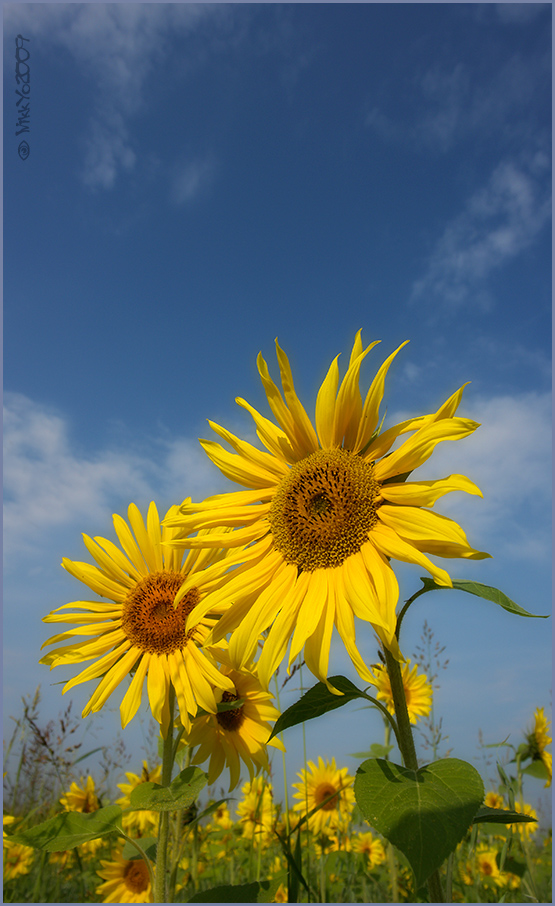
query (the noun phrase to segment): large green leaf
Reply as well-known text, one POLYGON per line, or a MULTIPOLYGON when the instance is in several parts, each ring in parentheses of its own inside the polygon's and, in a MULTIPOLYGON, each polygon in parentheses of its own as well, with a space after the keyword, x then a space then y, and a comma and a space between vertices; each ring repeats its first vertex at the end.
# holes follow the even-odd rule
POLYGON ((283 712, 276 722, 268 741, 278 733, 290 727, 322 715, 330 711, 340 707, 357 698, 365 699, 379 706, 379 702, 360 690, 343 675, 329 677, 329 681, 332 686, 340 691, 343 695, 337 695, 330 692, 326 684, 319 682, 305 693, 296 703, 283 712))
POLYGON ((72 812, 64 812, 30 829, 10 836, 12 841, 49 852, 63 851, 71 849, 85 842, 121 831, 122 809, 115 804, 90 813, 72 812))
POLYGON ((524 823, 535 822, 537 819, 525 814, 503 809, 491 808, 483 805, 478 811, 473 820, 472 824, 485 822, 503 824, 518 823, 524 823))
POLYGON ((194 803, 201 791, 207 785, 207 775, 197 767, 189 767, 176 776, 168 787, 164 787, 156 783, 150 782, 140 783, 130 794, 130 810, 138 810, 145 809, 159 811, 170 811, 187 808, 194 803))
MULTIPOLYGON (((147 857, 153 862, 156 863, 157 845, 157 838, 151 837, 140 837, 137 841, 147 857)), ((127 841, 124 846, 122 852, 122 857, 126 860, 135 860, 143 857, 136 847, 131 841, 127 841)))
MULTIPOLYGON (((514 602, 498 589, 481 583, 471 581, 459 580, 453 580, 453 589, 460 590, 491 601, 499 605, 509 612, 518 615, 526 617, 543 618, 548 618, 549 615, 538 615, 530 613, 514 602)), ((439 585, 433 580, 427 577, 420 577, 425 587, 422 591, 441 590, 446 590, 447 586, 439 585)))
POLYGON ((187 902, 192 903, 266 903, 273 902, 279 885, 283 882, 284 878, 280 877, 267 881, 255 882, 239 885, 223 885, 199 892, 193 895, 187 902))
POLYGON ((442 759, 415 771, 397 765, 382 759, 369 759, 358 767, 354 788, 357 804, 368 823, 402 852, 412 867, 418 888, 438 868, 464 837, 483 801, 484 789, 480 775, 471 765, 458 759, 442 759))

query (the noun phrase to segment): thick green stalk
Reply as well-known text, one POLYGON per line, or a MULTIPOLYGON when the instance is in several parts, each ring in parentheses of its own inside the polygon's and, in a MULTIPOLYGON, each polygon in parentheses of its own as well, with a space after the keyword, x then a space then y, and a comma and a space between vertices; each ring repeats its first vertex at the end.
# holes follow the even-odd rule
POLYGON ((387 648, 385 650, 386 664, 389 676, 398 730, 398 742, 405 767, 415 771, 419 770, 412 731, 409 718, 400 665, 387 648))
MULTIPOLYGON (((160 816, 157 849, 154 895, 154 903, 167 903, 167 885, 169 872, 168 867, 169 817, 169 811, 161 811, 160 816)), ((170 786, 171 781, 174 757, 173 730, 175 691, 170 683, 169 698, 169 708, 170 716, 168 733, 163 742, 162 787, 170 786)))
MULTIPOLYGON (((400 664, 393 656, 389 650, 385 647, 386 664, 389 676, 398 730, 398 743, 405 766, 411 770, 418 771, 418 764, 412 731, 409 718, 400 664)), ((445 898, 439 874, 437 870, 428 878, 428 889, 430 896, 430 902, 443 903, 445 898)))

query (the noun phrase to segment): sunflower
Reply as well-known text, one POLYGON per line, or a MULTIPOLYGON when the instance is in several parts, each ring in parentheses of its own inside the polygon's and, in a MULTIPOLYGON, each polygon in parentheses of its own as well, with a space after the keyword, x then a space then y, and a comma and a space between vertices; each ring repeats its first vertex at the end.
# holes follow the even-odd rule
POLYGON ((538 827, 537 820, 537 813, 533 807, 527 803, 521 805, 519 801, 515 801, 514 808, 515 812, 526 815, 534 819, 534 822, 519 822, 512 824, 512 830, 522 838, 527 839, 536 833, 538 827))
POLYGON ((478 870, 482 879, 488 879, 494 882, 498 886, 503 885, 503 879, 499 870, 496 851, 488 848, 487 844, 480 844, 477 849, 475 856, 478 870))
MULTIPOLYGON (((242 702, 238 707, 196 717, 192 724, 192 730, 184 736, 185 743, 192 747, 199 747, 192 760, 192 764, 201 764, 209 758, 208 783, 213 784, 227 765, 230 771, 230 793, 240 782, 241 760, 247 766, 251 780, 260 769, 269 771, 267 743, 273 724, 279 716, 279 712, 272 704, 272 695, 261 687, 253 664, 240 671, 232 668, 225 651, 214 652, 215 656, 226 661, 220 668, 223 674, 231 680, 234 686, 233 691, 224 690, 220 698, 221 702, 231 704, 236 701, 242 702)), ((268 744, 284 750, 283 742, 274 738, 268 744)))
MULTIPOLYGON (((429 458, 438 442, 465 438, 479 426, 476 422, 455 416, 464 385, 431 415, 412 418, 381 432, 379 413, 386 374, 401 345, 379 368, 363 403, 358 384, 361 364, 376 342, 363 349, 360 332, 356 336, 347 370, 340 387, 336 356, 318 393, 315 410, 315 428, 297 396, 287 356, 275 341, 284 397, 271 378, 265 360, 258 356, 258 369, 277 427, 240 397, 235 401, 252 415, 265 453, 211 421, 214 432, 235 450, 232 454, 216 441, 201 440, 204 450, 226 477, 250 489, 214 496, 198 504, 187 503, 166 522, 177 530, 171 543, 179 547, 205 547, 207 536, 191 538, 191 533, 214 526, 209 544, 225 546, 247 545, 248 557, 233 574, 225 588, 208 595, 188 617, 192 624, 211 608, 232 602, 211 634, 214 642, 231 632, 230 653, 241 666, 254 657, 261 632, 271 626, 259 663, 259 677, 265 686, 284 656, 290 639, 289 665, 303 649, 306 662, 314 676, 326 683, 332 633, 334 624, 361 678, 371 681, 370 673, 356 646, 354 615, 371 623, 382 642, 399 660, 401 656, 395 634, 398 584, 389 560, 393 558, 425 567, 440 586, 453 586, 450 576, 425 555, 479 559, 489 556, 470 547, 462 529, 453 521, 429 510, 440 497, 453 490, 482 495, 469 479, 459 474, 433 481, 406 482, 406 476, 429 458), (412 435, 391 452, 395 441, 402 435, 412 435), (230 532, 216 531, 218 526, 236 529, 230 532)), ((186 581, 176 598, 176 605, 194 585, 186 581)))
POLYGON ((103 903, 148 903, 153 902, 149 869, 144 859, 125 860, 119 850, 112 854, 112 861, 101 860, 102 869, 97 869, 97 874, 106 881, 96 888, 96 893, 104 896, 103 903))
MULTIPOLYGON (((433 691, 432 687, 425 673, 418 673, 418 668, 416 664, 411 667, 411 662, 409 658, 401 667, 402 679, 410 722, 415 724, 420 716, 425 717, 430 713, 433 691)), ((377 688, 377 699, 383 702, 390 713, 394 714, 393 697, 389 675, 386 668, 381 665, 374 665, 373 670, 373 683, 377 688)))
MULTIPOLYGON (((8 835, 3 830, 3 878, 5 883, 20 876, 28 874, 35 856, 35 849, 31 847, 11 841, 8 835)), ((4 814, 3 819, 3 826, 9 826, 17 820, 13 816, 4 814)))
POLYGON ((252 840, 255 834, 260 835, 261 841, 267 841, 272 834, 275 823, 276 811, 273 801, 272 786, 262 774, 255 777, 240 788, 243 796, 237 807, 237 812, 243 831, 243 836, 252 840))
POLYGON ((384 847, 381 841, 373 836, 372 832, 362 832, 357 834, 352 843, 352 851, 361 853, 367 856, 367 866, 369 870, 373 869, 384 862, 386 857, 384 847))
POLYGON ((100 806, 95 790, 95 785, 92 776, 88 775, 85 781, 81 776, 81 787, 76 782, 72 782, 69 790, 60 798, 60 802, 66 810, 86 813, 90 813, 97 810, 100 806))
POLYGON ((234 823, 231 817, 228 806, 224 801, 211 813, 211 821, 206 826, 206 830, 228 830, 232 828, 234 823))
MULTIPOLYGON (((159 812, 143 809, 122 815, 122 825, 126 833, 136 832, 138 836, 157 835, 159 822, 159 812)), ((115 802, 124 810, 130 807, 130 797, 132 792, 143 783, 149 782, 160 783, 162 774, 161 765, 157 765, 154 769, 150 770, 146 760, 143 760, 143 768, 140 776, 132 772, 126 772, 128 783, 117 784, 124 795, 115 802)))
POLYGON ((319 755, 317 767, 313 761, 308 761, 308 771, 304 769, 298 774, 302 781, 292 785, 296 792, 293 798, 301 800, 294 803, 294 810, 306 814, 318 806, 322 806, 308 820, 310 830, 316 833, 338 828, 350 815, 355 804, 355 799, 352 787, 355 777, 349 776, 347 768, 337 769, 335 759, 325 762, 319 755))
POLYGON ((505 808, 503 797, 499 794, 493 791, 489 791, 485 796, 484 801, 484 806, 490 808, 501 809, 505 808))
POLYGON ((541 761, 545 767, 548 776, 545 787, 549 787, 552 782, 552 755, 545 750, 552 740, 548 733, 550 722, 546 719, 543 708, 537 708, 534 715, 535 721, 534 729, 526 736, 528 746, 523 758, 529 757, 534 761, 541 761))
MULTIPOLYGON (((145 677, 152 713, 166 735, 169 724, 169 687, 174 687, 183 725, 187 730, 199 704, 206 711, 216 712, 214 689, 233 691, 233 682, 217 670, 217 666, 201 647, 215 621, 207 612, 197 621, 187 622, 188 616, 205 594, 217 588, 233 560, 229 551, 208 546, 204 551, 191 550, 183 563, 183 553, 166 546, 174 532, 161 526, 155 503, 150 503, 146 525, 137 507, 132 503, 128 509, 129 526, 119 514, 113 517, 115 530, 123 551, 108 539, 83 536, 86 547, 99 566, 64 559, 61 566, 107 601, 78 601, 62 606, 44 618, 47 623, 67 622, 80 625, 47 640, 43 646, 71 640, 69 644, 49 652, 39 661, 52 667, 97 660, 64 685, 63 692, 89 680, 103 677, 83 710, 83 716, 101 709, 109 697, 131 671, 133 677, 120 705, 122 728, 127 725, 139 709, 145 677), (177 608, 172 607, 175 595, 186 578, 189 587, 177 608), (93 636, 91 641, 74 640, 75 635, 93 636), (66 613, 67 608, 78 608, 79 612, 66 613)), ((173 518, 178 508, 173 506, 166 515, 173 518)))

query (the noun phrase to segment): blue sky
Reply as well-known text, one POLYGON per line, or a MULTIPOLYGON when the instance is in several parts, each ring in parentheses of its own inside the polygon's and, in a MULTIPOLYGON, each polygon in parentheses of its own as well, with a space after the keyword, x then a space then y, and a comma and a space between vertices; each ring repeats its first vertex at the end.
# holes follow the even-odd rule
MULTIPOLYGON (((485 499, 455 494, 439 510, 461 522, 473 547, 491 552, 493 560, 450 564, 451 575, 496 585, 533 613, 550 612, 551 45, 550 4, 44 4, 4 5, 5 568, 4 651, 4 721, 41 682, 44 720, 61 712, 60 677, 37 664, 41 642, 50 634, 40 617, 81 594, 76 582, 60 568, 61 558, 86 559, 80 533, 112 537, 111 514, 155 499, 161 511, 190 495, 198 499, 228 486, 205 456, 197 438, 210 436, 207 417, 251 438, 250 418, 233 401, 239 395, 267 413, 255 362, 260 349, 275 373, 274 337, 290 356, 298 392, 309 410, 333 356, 348 356, 356 330, 363 327, 363 340, 383 340, 364 363, 363 391, 385 357, 405 339, 411 340, 390 370, 385 399, 388 423, 435 408, 467 380, 461 412, 483 424, 473 437, 438 450, 420 473, 428 479, 462 471, 481 487, 485 499), (17 157, 14 38, 30 37, 30 157, 17 157)), ((519 742, 537 707, 551 707, 551 621, 517 619, 491 604, 448 591, 420 598, 405 621, 404 651, 412 655, 426 619, 451 660, 436 700, 453 754, 479 763, 478 730, 491 742, 519 742)), ((351 707, 307 727, 307 756, 329 756, 355 770, 350 754, 384 738, 380 717, 351 707)), ((89 731, 105 742, 118 727, 118 693, 89 731)), ((300 730, 287 737, 290 779, 303 763, 300 730)), ((419 587, 419 568, 398 570, 405 598, 419 587)), ((123 734, 130 749, 142 743, 138 719, 123 734)), ((337 644, 333 666, 355 679, 337 644)), ((372 634, 361 632, 369 662, 377 658, 372 634)), ((79 712, 91 693, 82 686, 72 693, 79 712)), ((531 780, 530 797, 541 794, 541 783, 531 780)))

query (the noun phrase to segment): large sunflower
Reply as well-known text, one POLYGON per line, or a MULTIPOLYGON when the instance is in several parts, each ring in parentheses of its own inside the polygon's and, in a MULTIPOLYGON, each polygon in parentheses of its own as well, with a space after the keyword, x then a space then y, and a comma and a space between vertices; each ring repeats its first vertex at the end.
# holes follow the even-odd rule
MULTIPOLYGON (((213 785, 227 764, 230 771, 230 792, 240 781, 241 761, 247 766, 251 778, 261 769, 269 771, 267 744, 285 750, 282 742, 276 738, 267 743, 273 724, 279 716, 279 711, 273 706, 271 694, 261 687, 253 665, 242 671, 235 670, 230 663, 223 663, 220 669, 233 682, 234 690, 221 692, 221 701, 225 703, 242 702, 239 706, 213 714, 198 715, 193 721, 191 731, 183 737, 190 747, 199 747, 192 760, 192 764, 201 764, 209 758, 208 782, 213 785)), ((225 659, 225 651, 218 656, 225 659)))
MULTIPOLYGON (((271 626, 259 663, 259 676, 266 685, 291 642, 289 664, 304 647, 305 662, 316 677, 326 682, 331 639, 334 623, 361 678, 371 681, 371 675, 356 646, 354 615, 371 623, 382 642, 397 658, 401 657, 395 634, 398 585, 389 558, 424 566, 440 585, 452 586, 450 575, 425 555, 479 559, 489 556, 470 547, 459 524, 430 510, 439 497, 454 490, 482 495, 470 479, 458 474, 434 481, 407 482, 405 477, 429 458, 438 442, 468 437, 478 426, 477 422, 455 416, 464 387, 460 388, 433 414, 411 419, 380 432, 379 413, 386 373, 399 348, 382 364, 363 402, 358 386, 361 364, 375 342, 363 350, 360 332, 356 336, 345 376, 340 386, 336 356, 318 393, 315 410, 315 429, 297 396, 288 359, 276 342, 283 396, 271 378, 264 358, 258 356, 258 369, 277 427, 240 397, 236 402, 252 414, 259 438, 269 452, 263 452, 210 421, 211 428, 236 451, 232 454, 214 441, 201 441, 206 453, 227 477, 252 489, 218 495, 198 504, 185 504, 166 523, 178 529, 171 543, 181 547, 248 545, 248 560, 233 573, 227 586, 206 597, 188 617, 192 624, 210 608, 234 601, 215 627, 214 642, 231 631, 230 656, 241 665, 253 658, 261 632, 271 626), (214 526, 214 536, 191 538, 191 533, 214 526), (394 441, 411 432, 411 436, 392 452, 394 441), (216 531, 218 526, 237 529, 231 532, 216 531)), ((176 598, 176 605, 194 585, 187 580, 176 598)))
MULTIPOLYGON (((183 725, 188 729, 199 704, 206 711, 217 712, 215 689, 233 691, 233 682, 220 672, 210 655, 201 648, 215 622, 213 610, 207 608, 199 620, 187 622, 188 616, 205 594, 219 587, 233 559, 230 552, 210 545, 203 551, 191 550, 183 563, 183 552, 167 546, 173 531, 161 525, 155 503, 150 503, 146 525, 136 505, 131 504, 128 509, 129 526, 118 514, 113 517, 115 530, 123 551, 108 539, 83 536, 86 547, 99 566, 64 559, 62 564, 67 571, 109 602, 76 601, 58 608, 43 619, 48 623, 70 622, 79 626, 48 639, 43 646, 71 640, 70 644, 55 648, 39 661, 50 666, 71 665, 94 659, 94 663, 65 684, 63 692, 89 680, 103 677, 83 710, 83 717, 100 709, 119 684, 134 670, 133 677, 120 706, 123 727, 133 718, 139 708, 145 679, 152 713, 166 734, 169 723, 169 687, 174 687, 183 725), (175 595, 186 578, 189 587, 177 608, 172 607, 175 595), (74 640, 77 635, 93 637, 92 641, 74 640), (78 612, 66 613, 67 608, 77 608, 78 612)), ((173 506, 166 515, 171 518, 178 510, 173 506)), ((201 534, 210 537, 211 531, 201 534)))

